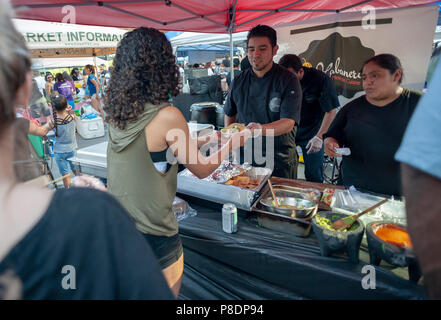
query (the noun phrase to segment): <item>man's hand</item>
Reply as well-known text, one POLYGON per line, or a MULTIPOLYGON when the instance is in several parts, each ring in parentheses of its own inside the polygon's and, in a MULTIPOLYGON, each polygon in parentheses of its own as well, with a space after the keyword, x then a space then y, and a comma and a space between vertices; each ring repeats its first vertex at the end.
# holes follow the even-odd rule
POLYGON ((323 140, 316 136, 314 136, 308 143, 306 146, 307 152, 307 154, 316 153, 320 151, 322 149, 323 145, 323 140))
POLYGON ((324 144, 324 150, 327 155, 331 158, 341 156, 340 154, 336 153, 336 149, 337 149, 340 147, 338 142, 335 138, 329 137, 325 139, 324 144))
POLYGON ((73 186, 78 187, 86 187, 106 192, 107 190, 105 186, 98 178, 89 176, 75 176, 72 181, 73 186))
POLYGON ((247 128, 237 133, 232 134, 231 139, 232 145, 232 149, 235 149, 244 146, 245 142, 250 138, 252 137, 252 131, 247 128))
POLYGON ((253 122, 252 122, 247 125, 247 128, 251 131, 252 137, 256 138, 262 135, 262 131, 263 129, 261 124, 253 122))

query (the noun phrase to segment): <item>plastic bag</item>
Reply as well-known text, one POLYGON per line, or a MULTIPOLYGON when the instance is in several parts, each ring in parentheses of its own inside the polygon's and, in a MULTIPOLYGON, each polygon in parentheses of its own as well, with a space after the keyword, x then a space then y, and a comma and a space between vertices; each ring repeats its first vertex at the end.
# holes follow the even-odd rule
POLYGON ((98 117, 96 113, 94 111, 93 113, 85 114, 81 115, 81 119, 94 119, 98 117))
MULTIPOLYGON (((335 190, 333 200, 331 206, 333 210, 339 211, 351 214, 357 214, 374 205, 385 198, 379 195, 370 194, 358 191, 353 185, 348 190, 335 190)), ((395 199, 392 197, 389 201, 360 218, 365 224, 374 221, 390 221, 404 225, 406 225, 406 219, 405 202, 399 199, 395 199)))
POLYGON ((187 202, 185 200, 178 198, 180 197, 175 197, 173 203, 173 211, 177 221, 180 221, 186 218, 195 216, 197 215, 197 211, 189 206, 187 202))

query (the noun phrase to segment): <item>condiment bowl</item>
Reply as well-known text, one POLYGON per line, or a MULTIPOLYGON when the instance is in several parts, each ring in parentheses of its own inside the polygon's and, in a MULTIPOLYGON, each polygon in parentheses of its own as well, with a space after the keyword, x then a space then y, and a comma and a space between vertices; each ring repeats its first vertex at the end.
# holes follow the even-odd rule
POLYGON ((392 265, 400 267, 408 267, 409 279, 414 282, 417 282, 421 276, 421 271, 416 257, 412 248, 413 247, 403 247, 384 240, 379 237, 376 233, 382 228, 391 228, 407 232, 406 226, 387 221, 383 221, 381 222, 371 222, 366 227, 366 234, 371 264, 378 266, 381 262, 383 260, 392 265))
POLYGON ((326 211, 323 211, 316 214, 316 215, 312 220, 312 227, 319 243, 321 255, 325 256, 329 256, 334 253, 342 253, 346 252, 350 261, 355 263, 359 263, 359 250, 364 232, 364 224, 358 219, 351 228, 345 232, 332 229, 332 223, 350 215, 326 211), (330 229, 326 228, 317 222, 317 218, 321 217, 326 218, 330 220, 330 229))

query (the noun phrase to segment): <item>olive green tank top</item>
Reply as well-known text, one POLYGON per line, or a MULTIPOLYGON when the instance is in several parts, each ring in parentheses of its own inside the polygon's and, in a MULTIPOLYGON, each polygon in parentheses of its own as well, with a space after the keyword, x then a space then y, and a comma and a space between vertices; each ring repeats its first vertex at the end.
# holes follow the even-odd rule
POLYGON ((166 173, 159 172, 155 167, 150 155, 147 145, 145 133, 145 128, 161 108, 170 104, 164 104, 157 106, 146 104, 145 111, 135 122, 129 122, 125 130, 121 130, 110 124, 109 129, 109 141, 107 153, 107 169, 108 191, 120 201, 135 221, 137 229, 143 233, 161 236, 172 236, 178 233, 178 224, 173 212, 172 207, 177 187, 177 164, 173 164, 166 173))

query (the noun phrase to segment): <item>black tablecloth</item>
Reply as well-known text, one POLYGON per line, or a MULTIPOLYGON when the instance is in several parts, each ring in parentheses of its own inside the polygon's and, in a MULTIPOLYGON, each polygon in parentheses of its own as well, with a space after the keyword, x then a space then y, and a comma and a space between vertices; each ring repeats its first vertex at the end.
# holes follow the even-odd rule
MULTIPOLYGON (((184 258, 185 264, 183 282, 179 298, 184 299, 425 299, 424 287, 412 283, 381 266, 375 267, 376 288, 367 290, 362 288, 362 280, 366 275, 361 269, 369 262, 365 248, 361 253, 361 259, 365 261, 358 264, 350 263, 345 256, 322 257, 314 233, 305 239, 292 235, 258 227, 255 217, 250 213, 240 213, 238 221, 238 233, 229 234, 222 232, 221 207, 215 208, 205 203, 190 201, 190 205, 197 210, 197 216, 184 219, 179 222, 180 232, 184 248, 184 258)), ((406 274, 404 269, 400 269, 406 274)))

